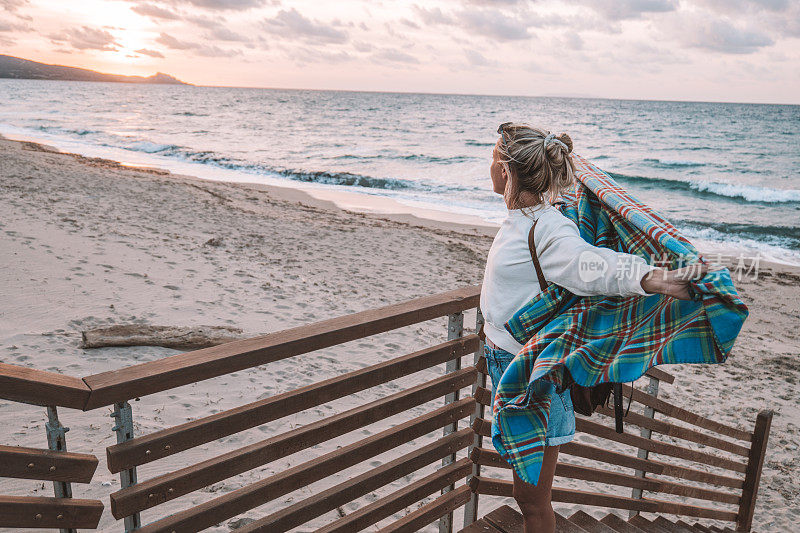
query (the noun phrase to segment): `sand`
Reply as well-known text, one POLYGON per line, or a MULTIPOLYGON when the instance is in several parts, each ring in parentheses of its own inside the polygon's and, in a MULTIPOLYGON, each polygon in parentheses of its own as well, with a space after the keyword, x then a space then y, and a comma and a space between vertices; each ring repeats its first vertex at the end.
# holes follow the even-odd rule
MULTIPOLYGON (((215 182, 61 153, 35 143, 0 140, 0 361, 81 376, 160 358, 179 352, 159 347, 80 349, 80 331, 91 327, 125 324, 236 326, 253 336, 481 282, 493 227, 430 220, 406 214, 379 214, 348 211, 295 189, 215 182)), ((800 339, 798 335, 799 270, 772 264, 758 280, 743 279, 737 285, 752 314, 725 365, 675 365, 661 368, 677 376, 674 385, 662 385, 662 397, 699 413, 751 431, 758 410, 771 407, 775 412, 753 531, 788 531, 800 520, 800 382, 800 339)), ((138 435, 281 393, 446 340, 444 318, 132 401, 138 435)), ((139 479, 193 463, 325 417, 443 373, 441 366, 139 468, 139 479)), ((74 486, 75 497, 102 498, 107 506, 100 529, 120 532, 122 525, 111 516, 106 494, 119 488, 119 480, 106 469, 104 448, 115 442, 108 407, 84 413, 61 408, 69 450, 96 454, 101 461, 92 484, 74 486)), ((381 430, 441 404, 441 400, 214 485, 143 513, 144 522, 207 500, 381 430)), ((1 443, 45 447, 44 409, 0 400, 1 443)), ((258 518, 383 463, 398 453, 383 455, 293 493, 278 498, 242 516, 258 518)), ((52 495, 51 483, 1 480, 0 494, 52 495)), ((429 467, 342 507, 346 514, 432 471, 429 467)), ((335 510, 297 529, 308 532, 338 515, 335 510)), ((555 485, 592 490, 592 484, 557 479, 555 485)), ((483 498, 482 513, 512 499, 483 498)), ((406 452, 436 437, 433 433, 399 449, 406 452)), ((239 522, 227 520, 210 531, 228 531, 239 522)), ((570 515, 578 506, 555 504, 556 509, 570 515)), ((585 508, 597 518, 606 510, 585 508)), ((474 313, 469 313, 465 324, 474 326, 474 313)))

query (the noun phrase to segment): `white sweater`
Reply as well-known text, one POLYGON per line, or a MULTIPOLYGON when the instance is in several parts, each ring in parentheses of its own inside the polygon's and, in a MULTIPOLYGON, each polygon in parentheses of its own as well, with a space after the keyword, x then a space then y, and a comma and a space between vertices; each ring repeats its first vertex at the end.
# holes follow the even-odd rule
MULTIPOLYGON (((654 268, 641 257, 591 245, 582 238, 576 225, 552 205, 537 206, 531 214, 537 221, 534 244, 545 279, 581 296, 598 295, 648 295, 640 285, 641 277, 654 268)), ((484 331, 490 341, 503 350, 516 354, 524 347, 505 330, 504 325, 524 305, 541 291, 528 246, 528 235, 534 220, 520 210, 509 210, 494 240, 488 255, 480 299, 480 306, 485 320, 484 331)))

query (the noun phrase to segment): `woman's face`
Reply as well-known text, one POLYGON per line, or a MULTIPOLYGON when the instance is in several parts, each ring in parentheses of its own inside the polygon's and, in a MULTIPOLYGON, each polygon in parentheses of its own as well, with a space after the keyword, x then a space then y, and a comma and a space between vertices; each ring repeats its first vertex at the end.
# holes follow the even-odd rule
POLYGON ((498 145, 500 141, 498 140, 494 147, 492 154, 492 162, 490 168, 490 175, 494 192, 503 195, 505 191, 507 179, 506 173, 500 161, 500 155, 498 151, 498 145))

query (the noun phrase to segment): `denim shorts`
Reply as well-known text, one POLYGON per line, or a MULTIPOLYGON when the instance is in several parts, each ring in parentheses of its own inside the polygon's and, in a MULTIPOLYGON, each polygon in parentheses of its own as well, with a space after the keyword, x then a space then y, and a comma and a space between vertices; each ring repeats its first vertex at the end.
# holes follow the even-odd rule
MULTIPOLYGON (((573 440, 575 433, 575 417, 569 389, 559 394, 553 392, 551 399, 551 406, 545 442, 545 446, 556 446, 573 440)), ((491 348, 485 345, 484 350, 489 373, 492 383, 492 403, 496 393, 496 389, 502 375, 515 355, 499 348, 491 348)))

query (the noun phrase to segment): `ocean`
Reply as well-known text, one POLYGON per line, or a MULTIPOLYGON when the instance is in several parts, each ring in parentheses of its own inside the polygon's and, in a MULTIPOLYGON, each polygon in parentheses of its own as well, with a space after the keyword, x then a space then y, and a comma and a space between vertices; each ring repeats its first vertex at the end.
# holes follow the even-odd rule
POLYGON ((404 205, 477 216, 489 222, 500 222, 506 211, 501 197, 492 193, 488 173, 497 125, 507 121, 525 122, 572 136, 576 151, 612 175, 629 192, 662 213, 702 250, 729 250, 800 265, 800 106, 569 98, 422 94, 145 85, 0 79, 0 135, 38 140, 71 152, 158 167, 205 178, 331 188, 391 198, 404 205))

